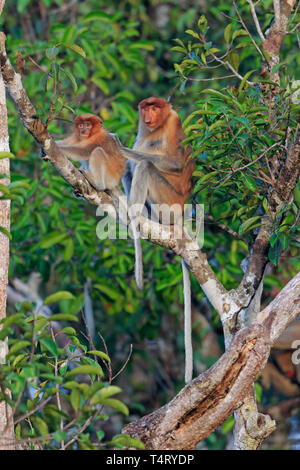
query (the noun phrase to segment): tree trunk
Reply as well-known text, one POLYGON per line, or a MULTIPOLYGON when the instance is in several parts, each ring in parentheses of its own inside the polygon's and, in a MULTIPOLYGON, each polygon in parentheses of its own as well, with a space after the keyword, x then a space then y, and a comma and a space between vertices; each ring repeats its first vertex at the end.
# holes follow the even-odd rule
MULTIPOLYGON (((9 260, 9 237, 0 231, 0 257, 1 261, 0 272, 0 320, 6 316, 6 307, 9 260)), ((15 450, 14 439, 14 433, 12 416, 10 407, 3 401, 0 404, 0 450, 6 449, 15 450)), ((7 121, 7 114, 5 89, 1 73, 0 74, 0 152, 9 152, 9 143, 7 121)), ((10 228, 10 200, 0 200, 0 227, 9 232, 10 228)), ((0 175, 6 175, 0 180, 1 184, 7 185, 11 182, 9 177, 10 171, 9 158, 0 159, 0 175)), ((0 341, 0 364, 4 362, 7 351, 7 342, 0 341)), ((0 387, 2 392, 2 387, 0 382, 0 387)), ((0 4, 0 10, 3 5, 0 4)))

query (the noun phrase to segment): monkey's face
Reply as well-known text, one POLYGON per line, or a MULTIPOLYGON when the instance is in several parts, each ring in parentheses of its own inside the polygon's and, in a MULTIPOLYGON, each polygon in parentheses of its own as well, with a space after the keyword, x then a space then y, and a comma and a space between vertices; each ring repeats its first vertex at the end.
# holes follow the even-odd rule
POLYGON ((141 110, 142 118, 148 129, 152 131, 155 130, 162 125, 163 121, 163 114, 162 109, 154 104, 153 105, 149 105, 142 108, 141 110))
POLYGON ((93 124, 89 121, 88 120, 86 121, 80 122, 77 127, 79 135, 80 140, 82 140, 86 139, 90 137, 93 126, 93 124))

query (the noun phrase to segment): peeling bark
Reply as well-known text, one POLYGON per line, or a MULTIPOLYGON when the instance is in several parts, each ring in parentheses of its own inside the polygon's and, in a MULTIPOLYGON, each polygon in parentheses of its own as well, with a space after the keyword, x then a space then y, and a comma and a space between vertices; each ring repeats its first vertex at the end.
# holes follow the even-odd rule
POLYGON ((245 328, 237 333, 229 347, 217 363, 190 383, 168 404, 156 411, 126 426, 123 431, 142 440, 145 444, 147 449, 193 449, 198 442, 207 436, 231 414, 236 406, 247 394, 260 369, 264 366, 269 356, 270 346, 266 330, 258 325, 245 328))
MULTIPOLYGON (((9 255, 9 240, 8 236, 0 232, 0 257, 1 261, 0 274, 0 319, 6 318, 6 306, 8 277, 9 255)), ((0 404, 0 450, 12 450, 15 448, 14 443, 14 431, 13 422, 11 418, 11 408, 3 400, 0 404)), ((9 145, 7 121, 6 96, 1 71, 0 72, 0 152, 9 152, 9 145)), ((0 200, 0 224, 8 233, 10 230, 10 200, 0 200)), ((7 186, 10 182, 10 171, 9 158, 0 159, 0 175, 8 175, 0 180, 2 184, 7 186)), ((7 342, 0 341, 0 364, 4 362, 7 352, 7 342)), ((5 2, 0 3, 0 15, 5 2)), ((4 391, 1 385, 1 373, 0 376, 0 391, 4 391)))

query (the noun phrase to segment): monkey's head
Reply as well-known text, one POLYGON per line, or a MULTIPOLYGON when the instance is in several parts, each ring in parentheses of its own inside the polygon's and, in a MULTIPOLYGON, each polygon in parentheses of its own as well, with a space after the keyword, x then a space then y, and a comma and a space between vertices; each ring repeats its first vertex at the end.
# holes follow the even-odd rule
POLYGON ((78 139, 81 140, 87 139, 91 137, 95 134, 99 132, 102 127, 102 119, 98 116, 86 113, 88 114, 81 114, 75 118, 75 132, 78 139))
POLYGON ((161 98, 153 97, 145 99, 139 103, 140 115, 144 123, 150 131, 154 131, 163 125, 165 121, 171 110, 171 106, 165 99, 161 98))

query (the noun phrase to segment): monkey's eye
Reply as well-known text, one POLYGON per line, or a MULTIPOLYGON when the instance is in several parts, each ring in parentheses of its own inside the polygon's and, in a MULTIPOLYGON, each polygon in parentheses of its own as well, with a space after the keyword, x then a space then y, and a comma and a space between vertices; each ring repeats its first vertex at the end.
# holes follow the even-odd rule
POLYGON ((85 126, 83 124, 79 124, 78 126, 79 128, 83 128, 85 126))

